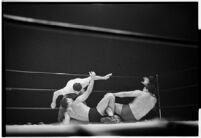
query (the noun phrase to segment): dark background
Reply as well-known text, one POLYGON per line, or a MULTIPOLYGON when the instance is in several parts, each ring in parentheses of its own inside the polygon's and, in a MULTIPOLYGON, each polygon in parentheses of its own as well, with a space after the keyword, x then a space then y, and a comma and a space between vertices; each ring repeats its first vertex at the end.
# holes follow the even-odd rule
MULTIPOLYGON (((102 27, 130 31, 158 37, 162 37, 174 40, 179 40, 180 43, 175 43, 168 41, 148 41, 147 39, 135 38, 129 38, 92 33, 73 30, 64 30, 18 23, 3 19, 3 61, 5 69, 11 69, 37 71, 52 72, 60 72, 86 74, 93 69, 99 75, 103 75, 112 72, 114 76, 122 76, 122 78, 114 77, 107 81, 97 81, 93 89, 97 90, 114 92, 115 91, 141 89, 140 79, 131 76, 140 76, 152 74, 159 74, 159 79, 160 101, 162 109, 162 118, 178 120, 198 120, 198 45, 198 3, 133 3, 71 3, 7 3, 3 2, 2 6, 3 14, 9 14, 28 17, 92 26, 102 27)), ((39 88, 58 89, 63 88, 68 80, 79 76, 66 76, 56 75, 16 73, 4 71, 4 77, 5 87, 30 88, 39 88)), ((49 107, 51 102, 53 91, 7 91, 3 88, 3 95, 6 100, 5 107, 49 107)), ((57 110, 12 110, 6 109, 6 124, 23 124, 28 122, 35 123, 41 122, 48 123, 56 122, 57 116, 57 110)), ((90 106, 95 106, 105 93, 103 92, 93 92, 87 101, 90 106)))

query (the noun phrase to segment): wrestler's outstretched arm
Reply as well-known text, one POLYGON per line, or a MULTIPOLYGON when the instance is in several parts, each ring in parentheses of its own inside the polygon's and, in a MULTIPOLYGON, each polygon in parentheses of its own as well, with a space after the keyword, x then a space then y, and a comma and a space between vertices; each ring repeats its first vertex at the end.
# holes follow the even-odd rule
POLYGON ((90 74, 91 80, 87 89, 83 94, 79 96, 76 100, 79 100, 83 102, 84 101, 88 98, 92 91, 94 84, 94 80, 95 74, 94 76, 95 72, 93 72, 90 74))
MULTIPOLYGON (((81 78, 75 81, 78 83, 81 83, 82 87, 84 88, 88 86, 91 80, 91 77, 90 76, 86 78, 81 78)), ((96 76, 98 75, 94 76, 94 80, 105 80, 109 79, 112 75, 112 73, 108 74, 104 76, 96 76)))
POLYGON ((64 95, 62 93, 62 89, 55 91, 53 95, 51 106, 52 110, 53 109, 56 107, 56 102, 57 98, 61 95, 64 95))
POLYGON ((112 73, 110 73, 104 76, 97 76, 97 74, 94 78, 94 80, 105 80, 109 79, 112 75, 112 73))
POLYGON ((144 93, 143 91, 139 90, 136 90, 132 91, 124 91, 116 93, 114 93, 112 94, 116 97, 136 97, 144 93))

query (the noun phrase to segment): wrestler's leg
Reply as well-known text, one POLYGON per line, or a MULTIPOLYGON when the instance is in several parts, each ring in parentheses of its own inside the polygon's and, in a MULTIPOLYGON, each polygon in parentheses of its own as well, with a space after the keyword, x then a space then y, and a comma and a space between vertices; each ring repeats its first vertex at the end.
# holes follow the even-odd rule
POLYGON ((115 103, 115 108, 114 113, 120 116, 121 116, 121 115, 123 104, 115 103))
POLYGON ((113 116, 114 114, 115 102, 115 98, 113 94, 111 93, 109 93, 105 95, 102 100, 98 103, 97 107, 96 107, 100 114, 103 115, 105 114, 105 111, 109 116, 113 116))

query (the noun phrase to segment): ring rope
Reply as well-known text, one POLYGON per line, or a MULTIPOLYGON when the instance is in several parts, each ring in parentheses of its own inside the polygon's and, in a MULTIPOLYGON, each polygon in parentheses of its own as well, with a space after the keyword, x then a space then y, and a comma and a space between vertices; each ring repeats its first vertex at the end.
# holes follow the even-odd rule
POLYGON ((159 77, 163 76, 161 77, 165 76, 169 76, 169 74, 178 73, 176 74, 180 73, 190 71, 198 70, 198 67, 189 67, 191 68, 186 68, 181 70, 173 71, 169 71, 157 73, 161 76, 159 77))
POLYGON ((6 91, 11 91, 15 90, 20 91, 55 91, 59 89, 42 89, 38 88, 40 89, 36 88, 22 88, 10 87, 6 87, 6 91))
POLYGON ((49 107, 6 107, 6 110, 19 110, 17 109, 22 110, 57 110, 60 108, 55 108, 53 109, 49 107))
POLYGON ((197 104, 186 104, 184 105, 169 106, 165 106, 161 107, 162 109, 173 108, 181 108, 194 107, 199 107, 199 105, 197 104))
POLYGON ((195 84, 186 86, 171 88, 167 89, 162 89, 159 91, 169 91, 169 92, 174 90, 183 89, 187 88, 198 87, 198 84, 195 84))
POLYGON ((185 72, 189 72, 187 71, 191 72, 189 71, 195 71, 199 69, 196 67, 190 67, 192 68, 188 68, 180 70, 172 71, 161 72, 157 73, 161 76, 159 77, 167 77, 165 76, 169 77, 171 73, 172 74, 174 74, 172 73, 177 74, 185 72))
MULTIPOLYGON (((59 89, 42 89, 38 88, 40 89, 36 88, 24 88, 10 87, 6 87, 6 91, 11 91, 15 90, 20 91, 55 91, 59 89)), ((106 90, 102 91, 104 90, 94 90, 94 92, 104 92, 105 93, 109 92, 113 92, 115 91, 110 91, 106 90)))
MULTIPOLYGON (((20 91, 55 91, 59 89, 53 89, 39 88, 27 88, 13 87, 6 87, 6 91, 11 91, 15 90, 20 91)), ((167 92, 174 90, 182 89, 194 87, 198 87, 198 84, 195 84, 186 86, 180 87, 178 87, 166 89, 162 89, 159 91, 169 91, 167 92)), ((103 90, 105 91, 101 90, 94 90, 94 92, 118 92, 114 90, 103 90)))
MULTIPOLYGON (((78 76, 87 77, 90 75, 84 74, 68 73, 60 73, 52 72, 32 71, 22 70, 10 69, 6 69, 6 72, 13 72, 20 73, 35 74, 41 74, 56 75, 72 76, 78 76)), ((145 73, 144 73, 140 75, 139 74, 135 76, 121 76, 115 75, 110 77, 117 78, 142 78, 144 76, 155 76, 155 74, 153 75, 154 74, 149 74, 149 75, 145 73)), ((171 72, 162 72, 157 74, 160 75, 162 77, 169 73, 176 73, 190 71, 199 69, 197 67, 193 67, 191 68, 187 68, 182 70, 171 72)))
POLYGON ((140 38, 149 41, 155 41, 160 42, 171 43, 175 44, 172 46, 179 46, 191 48, 198 48, 197 43, 192 41, 188 41, 184 40, 171 38, 165 37, 164 36, 162 37, 160 36, 147 34, 134 32, 124 30, 120 30, 107 28, 92 26, 81 25, 64 22, 53 21, 41 19, 32 18, 28 17, 19 16, 6 14, 3 14, 3 18, 8 20, 21 22, 26 23, 39 25, 44 26, 61 28, 66 29, 72 29, 84 31, 92 32, 96 33, 107 34, 115 36, 118 36, 130 38, 140 38), (189 46, 190 45, 192 46, 189 46))
MULTIPOLYGON (((48 72, 35 71, 31 71, 19 70, 10 69, 6 69, 6 72, 13 72, 20 73, 35 74, 43 74, 54 75, 58 75, 73 76, 80 76, 87 77, 90 76, 85 74, 81 74, 67 73, 62 73, 48 72)), ((143 77, 135 76, 119 76, 115 75, 110 77, 117 78, 141 78, 143 77)), ((145 75, 140 75, 143 76, 145 75)))
POLYGON ((35 71, 31 71, 19 70, 10 69, 6 69, 7 72, 14 72, 21 73, 36 74, 45 74, 58 75, 73 76, 88 76, 90 75, 80 74, 66 73, 62 73, 48 72, 35 71))
MULTIPOLYGON (((6 107, 6 110, 19 110, 17 109, 22 110, 57 110, 60 108, 55 108, 53 109, 49 107, 6 107)), ((195 107, 199 107, 199 105, 197 104, 185 104, 187 105, 183 105, 169 106, 161 106, 162 109, 173 108, 182 108, 195 107)))

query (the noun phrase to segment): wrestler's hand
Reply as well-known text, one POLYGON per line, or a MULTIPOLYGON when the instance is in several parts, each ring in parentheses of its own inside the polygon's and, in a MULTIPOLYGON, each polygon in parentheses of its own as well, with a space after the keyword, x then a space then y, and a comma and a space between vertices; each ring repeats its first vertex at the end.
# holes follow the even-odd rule
POLYGON ((54 109, 55 109, 56 105, 56 103, 52 102, 51 104, 51 108, 54 109))
POLYGON ((90 77, 93 79, 95 78, 96 74, 94 71, 90 71, 92 72, 89 72, 90 77))
POLYGON ((105 80, 109 79, 112 75, 112 73, 105 75, 104 78, 105 80))

